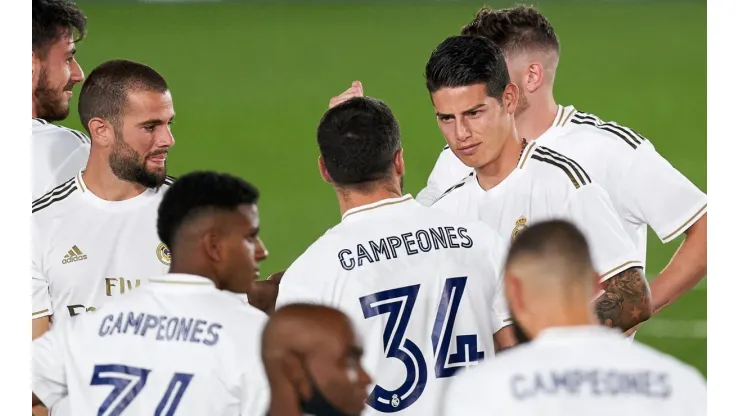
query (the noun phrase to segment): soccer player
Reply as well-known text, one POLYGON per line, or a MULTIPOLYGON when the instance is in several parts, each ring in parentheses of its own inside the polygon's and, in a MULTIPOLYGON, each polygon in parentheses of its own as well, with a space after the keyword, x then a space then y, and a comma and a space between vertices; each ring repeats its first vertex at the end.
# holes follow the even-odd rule
POLYGON ((361 364, 362 351, 361 344, 347 316, 335 309, 323 306, 307 304, 290 304, 278 310, 270 317, 262 336, 262 358, 270 385, 270 409, 267 416, 301 416, 305 414, 320 416, 343 416, 358 415, 363 411, 367 393, 366 389, 371 380, 361 364))
POLYGON ((347 314, 364 337, 365 365, 377 381, 367 401, 369 413, 428 414, 433 411, 437 394, 459 368, 470 366, 495 355, 494 342, 501 348, 513 345, 513 332, 509 327, 509 315, 504 301, 499 271, 503 261, 505 244, 495 231, 479 222, 422 206, 402 190, 404 168, 399 127, 391 111, 384 103, 371 98, 359 97, 346 101, 325 113, 318 127, 319 165, 321 176, 335 188, 342 220, 307 249, 282 276, 276 306, 297 302, 315 303, 335 307, 347 314))
MULTIPOLYGON (((605 122, 595 115, 580 111, 572 106, 558 105, 553 94, 554 82, 559 59, 560 43, 550 22, 533 7, 519 6, 503 10, 481 9, 473 20, 462 29, 462 34, 489 38, 503 50, 512 82, 519 88, 519 100, 515 113, 518 136, 531 140, 576 159, 594 181, 606 190, 630 238, 638 248, 641 262, 646 263, 647 227, 651 227, 665 244, 685 234, 685 239, 667 266, 651 283, 654 315, 698 284, 706 274, 707 260, 706 214, 707 196, 659 154, 649 140, 633 130, 613 122, 605 122)), ((427 187, 417 195, 417 200, 427 205, 472 171, 448 145, 442 152, 429 178, 427 187)))
POLYGON ((86 32, 86 18, 76 5, 66 0, 32 0, 32 165, 33 169, 32 186, 32 200, 36 200, 57 185, 73 176, 85 166, 90 152, 90 139, 81 132, 52 124, 51 122, 64 120, 69 112, 69 103, 72 96, 72 88, 84 79, 83 71, 75 59, 76 43, 84 37, 86 32))
POLYGON ((625 343, 620 332, 598 325, 591 298, 599 289, 599 277, 590 260, 589 248, 583 235, 571 224, 560 220, 539 223, 522 232, 512 245, 505 265, 505 288, 512 314, 534 340, 456 377, 439 402, 445 416, 468 415, 528 415, 679 416, 707 415, 706 382, 698 371, 669 356, 639 343, 625 343))
POLYGON ((455 155, 474 170, 436 200, 432 206, 458 215, 478 218, 512 240, 530 224, 549 219, 567 218, 584 230, 592 246, 597 270, 605 282, 605 293, 596 300, 600 318, 604 324, 627 330, 649 318, 651 309, 649 289, 642 272, 643 265, 634 245, 623 228, 605 191, 591 179, 590 174, 575 160, 540 144, 520 139, 514 123, 514 113, 518 100, 518 89, 510 81, 503 54, 495 44, 483 37, 455 36, 444 40, 432 53, 426 67, 426 84, 436 112, 439 128, 455 155))
POLYGON ((171 248, 172 265, 169 274, 151 278, 150 283, 126 296, 116 298, 94 313, 63 321, 33 343, 33 400, 51 406, 68 395, 72 414, 264 415, 270 395, 260 357, 260 337, 267 319, 265 314, 239 300, 233 293, 247 294, 256 277, 259 223, 257 207, 258 191, 240 178, 209 172, 196 172, 184 176, 173 185, 162 199, 155 228, 161 240, 171 248))

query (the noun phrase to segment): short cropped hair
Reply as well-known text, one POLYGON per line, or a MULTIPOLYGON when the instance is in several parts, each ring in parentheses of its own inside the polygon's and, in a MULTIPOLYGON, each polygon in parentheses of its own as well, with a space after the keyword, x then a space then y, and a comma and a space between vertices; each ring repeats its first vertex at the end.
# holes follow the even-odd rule
POLYGON ((507 266, 524 256, 535 256, 543 258, 560 258, 566 263, 580 270, 593 269, 589 248, 584 234, 572 223, 562 220, 549 220, 532 225, 520 233, 511 244, 506 261, 507 266))
POLYGON ((159 73, 150 67, 144 64, 127 60, 112 60, 103 63, 95 68, 88 76, 82 85, 78 106, 78 110, 81 122, 85 129, 90 133, 88 125, 89 121, 94 118, 101 118, 119 126, 125 112, 127 93, 134 91, 150 91, 163 93, 169 90, 167 83, 159 73))
POLYGON ((461 29, 461 34, 465 35, 485 37, 498 45, 507 55, 516 52, 535 50, 554 51, 559 54, 560 47, 558 38, 553 27, 546 17, 533 7, 520 5, 512 8, 496 10, 485 7, 479 10, 474 19, 461 29))
POLYGON ((428 61, 425 73, 427 90, 432 94, 442 88, 453 88, 469 86, 477 84, 485 84, 489 96, 501 101, 504 91, 510 80, 507 65, 501 49, 489 40, 481 37, 467 36, 454 36, 446 39, 436 47, 428 61))
POLYGON ((380 100, 368 97, 355 97, 340 104, 327 111, 322 117, 317 130, 317 142, 326 168, 334 184, 340 186, 367 189, 368 185, 389 177, 396 152, 401 148, 400 130, 399 125, 390 108, 380 100))
POLYGON ((77 5, 67 0, 32 0, 32 52, 43 59, 49 51, 49 47, 56 42, 63 36, 68 35, 72 36, 74 42, 81 40, 86 35, 86 18, 77 5))
POLYGON ((236 211, 240 205, 253 205, 257 203, 259 196, 258 190, 252 185, 240 178, 228 174, 205 171, 195 171, 187 174, 174 181, 172 185, 166 192, 158 208, 157 228, 158 236, 162 242, 172 249, 179 230, 191 220, 202 214, 213 211, 236 211))

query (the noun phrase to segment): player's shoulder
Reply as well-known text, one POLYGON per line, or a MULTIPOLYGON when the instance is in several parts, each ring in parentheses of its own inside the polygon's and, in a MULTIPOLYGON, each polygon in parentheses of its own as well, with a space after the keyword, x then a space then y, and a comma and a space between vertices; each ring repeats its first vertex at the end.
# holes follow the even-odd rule
POLYGON ((467 191, 471 189, 471 186, 475 185, 475 171, 469 173, 462 177, 450 187, 440 194, 440 196, 435 199, 430 206, 437 204, 444 200, 446 202, 461 196, 467 191))
POLYGON ((675 374, 681 377, 685 380, 689 380, 701 383, 705 383, 705 378, 696 368, 670 355, 637 341, 633 341, 628 347, 630 355, 636 353, 642 355, 641 359, 645 364, 649 363, 653 366, 670 373, 675 374))
POLYGON ((52 216, 58 215, 65 212, 69 209, 75 206, 78 201, 78 196, 81 194, 80 185, 77 180, 77 177, 73 177, 52 189, 32 202, 32 217, 35 221, 52 216))
POLYGON ((516 168, 525 171, 525 175, 530 175, 533 182, 539 185, 562 188, 566 190, 579 189, 591 185, 593 182, 590 174, 577 159, 579 158, 570 155, 566 155, 565 152, 555 150, 551 147, 534 142, 532 142, 525 147, 522 158, 516 168))
POLYGON ((605 121, 596 115, 581 111, 575 110, 573 114, 569 117, 565 125, 564 134, 556 140, 566 147, 584 147, 590 149, 601 149, 599 155, 608 156, 616 152, 629 152, 645 146, 652 147, 648 139, 635 130, 614 121, 605 121))
POLYGON ((76 144, 89 146, 91 142, 90 138, 85 134, 74 129, 55 124, 39 118, 34 118, 32 121, 32 137, 37 137, 52 138, 56 140, 64 140, 76 144))

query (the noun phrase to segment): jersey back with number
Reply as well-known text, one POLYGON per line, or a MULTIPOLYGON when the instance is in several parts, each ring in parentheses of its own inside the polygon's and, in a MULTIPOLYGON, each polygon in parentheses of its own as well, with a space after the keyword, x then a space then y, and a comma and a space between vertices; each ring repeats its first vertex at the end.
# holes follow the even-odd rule
POLYGON ((76 317, 34 341, 33 352, 34 361, 33 380, 34 393, 43 401, 53 403, 67 393, 71 415, 86 415, 264 415, 269 397, 269 390, 260 357, 261 332, 267 320, 266 314, 246 304, 233 294, 216 289, 211 281, 199 276, 171 274, 161 277, 152 277, 149 284, 126 296, 115 299, 95 312, 76 317))
POLYGON ((41 119, 32 119, 31 161, 32 171, 32 200, 36 200, 55 187, 73 176, 86 165, 90 150, 90 139, 81 132, 53 124, 41 119))
POLYGON ((363 364, 375 381, 364 414, 428 415, 434 412, 435 397, 460 368, 473 366, 494 356, 493 335, 509 318, 502 291, 502 281, 499 272, 503 259, 503 243, 495 232, 480 222, 463 220, 451 215, 424 207, 407 195, 356 208, 345 213, 341 223, 326 233, 292 264, 283 276, 278 297, 278 307, 295 302, 312 302, 337 307, 351 318, 364 343, 363 364))
POLYGON ((512 349, 494 360, 457 377, 449 389, 440 399, 441 416, 471 415, 509 415, 528 416, 551 415, 589 416, 593 415, 614 416, 697 416, 706 415, 707 396, 705 380, 697 370, 669 356, 638 343, 626 344, 618 331, 600 326, 547 328, 532 342, 512 349))

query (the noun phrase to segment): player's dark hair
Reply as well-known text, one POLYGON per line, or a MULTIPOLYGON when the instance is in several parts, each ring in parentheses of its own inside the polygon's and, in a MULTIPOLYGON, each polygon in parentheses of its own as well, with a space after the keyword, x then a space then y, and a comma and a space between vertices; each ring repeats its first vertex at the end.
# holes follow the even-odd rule
POLYGON ((178 232, 184 224, 196 217, 212 210, 231 211, 236 211, 240 205, 252 205, 257 203, 259 196, 258 190, 252 185, 240 178, 228 174, 205 171, 195 171, 187 174, 174 181, 172 185, 166 192, 158 208, 157 228, 158 236, 162 242, 172 249, 178 232))
POLYGON ((317 139, 321 155, 333 183, 338 186, 353 187, 364 190, 373 183, 389 177, 396 152, 401 148, 400 129, 397 121, 389 107, 381 101, 370 97, 355 97, 340 104, 327 111, 322 117, 317 130, 317 139))
POLYGON ((95 68, 88 76, 82 86, 78 106, 78 111, 82 125, 90 133, 88 125, 89 121, 94 118, 102 118, 119 127, 126 108, 127 93, 134 91, 150 91, 163 93, 169 90, 168 84, 159 73, 147 65, 127 60, 112 60, 103 63, 95 68))
POLYGON ((86 18, 77 5, 67 0, 32 0, 32 52, 42 59, 45 58, 51 45, 58 41, 63 36, 70 34, 74 42, 81 40, 86 35, 86 18))
POLYGON ((482 37, 464 36, 454 36, 446 39, 434 49, 426 66, 425 76, 427 89, 431 94, 442 88, 454 88, 481 84, 485 84, 489 96, 501 101, 504 90, 510 81, 508 70, 502 51, 492 42, 482 37))
POLYGON ((487 7, 480 8, 473 20, 462 28, 461 34, 466 35, 484 37, 496 43, 506 54, 527 50, 542 50, 559 52, 560 48, 558 37, 548 19, 532 6, 520 5, 512 8, 495 10, 487 7))
POLYGON ((507 257, 506 264, 508 265, 522 256, 533 255, 540 257, 556 257, 563 258, 569 264, 592 268, 590 252, 585 236, 576 226, 569 222, 562 220, 549 220, 532 225, 517 235, 510 247, 507 257))

